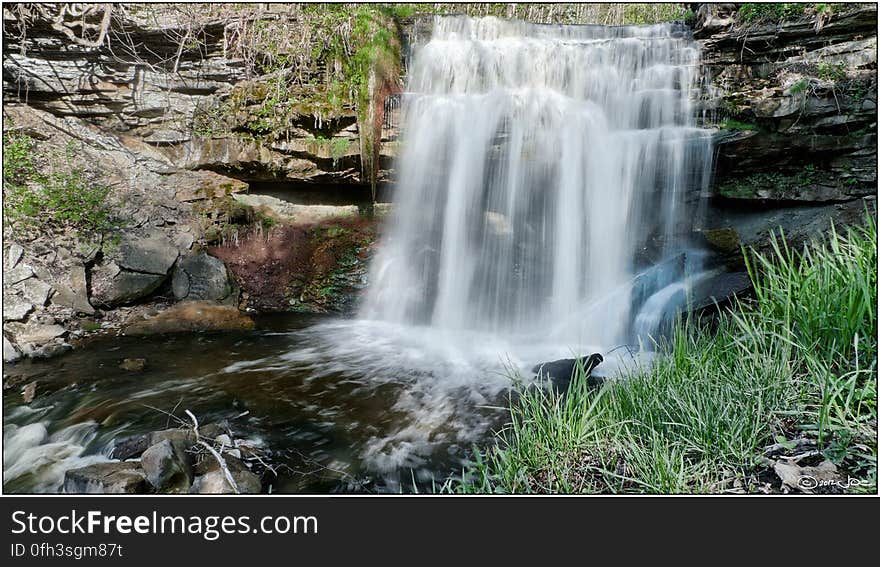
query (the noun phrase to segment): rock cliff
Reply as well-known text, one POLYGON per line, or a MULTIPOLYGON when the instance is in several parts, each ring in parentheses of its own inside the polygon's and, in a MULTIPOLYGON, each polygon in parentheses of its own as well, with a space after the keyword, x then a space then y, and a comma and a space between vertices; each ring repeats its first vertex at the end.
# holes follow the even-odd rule
POLYGON ((763 245, 770 230, 781 226, 789 239, 797 243, 830 227, 829 218, 845 224, 861 221, 865 210, 876 210, 877 168, 877 5, 852 5, 823 10, 813 7, 787 21, 745 22, 736 4, 704 4, 698 10, 694 33, 702 45, 705 77, 704 124, 718 126, 716 167, 703 229, 711 246, 738 262, 740 244, 763 245))

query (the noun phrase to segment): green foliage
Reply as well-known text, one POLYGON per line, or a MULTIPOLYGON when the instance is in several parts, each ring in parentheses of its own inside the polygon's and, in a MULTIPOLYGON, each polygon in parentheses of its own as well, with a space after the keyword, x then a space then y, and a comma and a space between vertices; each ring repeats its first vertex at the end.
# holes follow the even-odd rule
POLYGON ((779 23, 796 20, 803 16, 808 5, 803 3, 745 3, 740 6, 738 13, 738 17, 743 23, 748 24, 767 22, 779 23))
POLYGON ((33 140, 27 135, 10 131, 5 133, 3 137, 3 175, 4 187, 7 183, 14 184, 23 184, 36 174, 37 167, 35 163, 35 157, 33 152, 34 146, 33 140))
POLYGON ((349 139, 340 137, 329 138, 319 137, 308 138, 303 141, 307 144, 317 148, 325 148, 329 151, 330 155, 335 162, 345 156, 349 150, 350 146, 349 139))
POLYGON ((830 63, 825 61, 818 63, 817 73, 817 77, 823 81, 836 82, 843 80, 846 76, 846 66, 844 62, 834 63, 830 63))
POLYGON ((3 172, 4 216, 13 227, 26 230, 61 230, 70 229, 82 235, 102 234, 117 226, 108 198, 111 189, 90 179, 82 168, 71 165, 76 152, 76 147, 68 147, 63 156, 51 155, 47 163, 37 163, 34 140, 25 134, 9 132, 3 134, 3 172))
POLYGON ((806 91, 809 85, 809 81, 805 79, 802 79, 792 85, 789 89, 789 94, 795 94, 806 91))
POLYGON ((775 240, 770 255, 751 253, 749 266, 757 299, 752 303, 738 303, 720 315, 716 329, 690 319, 679 324, 671 338, 658 344, 659 355, 654 364, 598 389, 589 388, 582 368, 577 371, 567 395, 561 396, 542 388, 521 389, 518 400, 511 402, 511 423, 499 434, 498 445, 478 454, 460 478, 449 480, 443 490, 462 492, 635 492, 664 493, 722 492, 736 486, 747 491, 759 489, 764 448, 776 442, 784 449, 795 447, 795 440, 814 446, 845 473, 861 479, 860 491, 876 491, 877 363, 877 223, 868 215, 865 228, 850 228, 843 234, 832 232, 826 242, 813 243, 800 254, 775 240))
POLYGON ((743 131, 752 131, 757 130, 757 126, 750 123, 746 123, 731 119, 723 121, 719 126, 720 128, 728 130, 743 131))

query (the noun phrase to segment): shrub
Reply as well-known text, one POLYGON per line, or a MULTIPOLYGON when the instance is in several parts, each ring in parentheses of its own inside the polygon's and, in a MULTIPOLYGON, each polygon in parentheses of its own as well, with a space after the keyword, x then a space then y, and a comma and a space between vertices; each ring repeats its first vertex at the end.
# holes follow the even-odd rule
POLYGON ((4 217, 15 228, 27 230, 53 231, 70 229, 77 233, 84 235, 103 233, 112 229, 116 225, 108 199, 110 188, 92 181, 81 168, 71 165, 76 148, 69 147, 62 157, 56 154, 49 155, 45 163, 38 163, 33 139, 23 133, 5 132, 3 136, 3 169, 4 217))

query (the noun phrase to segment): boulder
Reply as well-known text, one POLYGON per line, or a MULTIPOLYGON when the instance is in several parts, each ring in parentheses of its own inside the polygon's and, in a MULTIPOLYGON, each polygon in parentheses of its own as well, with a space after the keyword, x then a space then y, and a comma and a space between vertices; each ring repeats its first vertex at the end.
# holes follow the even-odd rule
POLYGON ((195 435, 192 430, 186 429, 169 429, 149 433, 136 435, 121 439, 114 446, 111 452, 111 458, 122 460, 130 459, 139 456, 152 446, 167 440, 174 444, 179 448, 185 451, 195 444, 195 435))
POLYGON ((16 243, 12 243, 7 250, 4 263, 4 270, 11 270, 16 267, 23 255, 24 249, 16 243))
POLYGON ((63 491, 69 494, 134 494, 147 492, 149 488, 145 473, 137 462, 110 462, 108 463, 97 463, 84 467, 67 471, 64 478, 63 491))
POLYGON ((15 289, 19 290, 26 299, 38 307, 43 307, 48 300, 52 287, 48 284, 37 278, 30 278, 15 285, 15 289))
POLYGON ((88 293, 88 287, 85 267, 81 264, 74 264, 67 272, 66 277, 61 278, 54 286, 55 292, 52 299, 52 303, 71 308, 76 312, 88 314, 92 314, 96 311, 89 302, 88 293))
POLYGON ((221 305, 208 301, 184 301, 148 319, 135 318, 127 321, 123 329, 123 334, 133 336, 182 332, 198 332, 252 330, 255 322, 247 315, 243 313, 233 306, 221 305))
POLYGON ((18 295, 8 295, 4 294, 3 299, 3 321, 21 321, 25 319, 30 312, 34 310, 34 305, 18 295))
POLYGON ((128 271, 159 275, 166 275, 178 257, 178 250, 170 238, 162 230, 150 230, 143 236, 129 235, 123 238, 118 253, 117 264, 128 271))
POLYGON ((96 305, 111 307, 132 303, 149 295, 159 288, 166 279, 166 275, 133 272, 121 269, 113 261, 92 269, 92 281, 91 296, 96 305))
POLYGON ((139 456, 151 446, 149 433, 144 435, 136 435, 125 438, 116 442, 110 454, 110 458, 114 459, 123 460, 134 458, 139 456))
POLYGON ((188 449, 196 443, 195 433, 189 429, 173 428, 154 432, 150 434, 150 444, 153 445, 166 440, 170 441, 175 444, 184 449, 188 449))
POLYGON ((14 285, 27 279, 34 275, 33 269, 29 266, 21 264, 13 268, 5 271, 3 275, 4 277, 4 284, 8 286, 10 285, 14 285))
MULTIPOLYGON (((189 493, 202 494, 227 494, 236 493, 228 481, 219 463, 215 457, 209 455, 204 457, 196 467, 195 472, 197 476, 191 488, 189 493)), ((260 477, 251 471, 238 459, 225 453, 223 458, 240 494, 259 494, 262 487, 260 477)))
POLYGON ((601 363, 604 359, 600 353, 594 353, 587 357, 583 357, 572 359, 562 359, 539 364, 532 368, 532 372, 540 377, 550 380, 561 394, 567 391, 578 367, 582 365, 588 377, 588 385, 592 387, 597 387, 603 383, 603 379, 592 375, 592 370, 601 363))
POLYGON ((6 329, 13 337, 16 343, 20 345, 41 345, 63 335, 67 332, 65 328, 56 324, 45 324, 34 322, 26 323, 10 323, 6 325, 6 329))
POLYGON ((21 354, 12 342, 3 335, 3 361, 8 363, 9 362, 14 362, 20 358, 21 354))
POLYGON ((178 492, 188 490, 192 483, 192 472, 190 464, 190 459, 181 445, 166 439, 149 447, 141 456, 141 465, 150 484, 158 491, 178 492))
POLYGON ((175 268, 172 280, 172 288, 174 295, 177 300, 189 299, 194 300, 223 300, 233 295, 235 287, 225 263, 221 260, 205 253, 199 253, 182 259, 175 268))

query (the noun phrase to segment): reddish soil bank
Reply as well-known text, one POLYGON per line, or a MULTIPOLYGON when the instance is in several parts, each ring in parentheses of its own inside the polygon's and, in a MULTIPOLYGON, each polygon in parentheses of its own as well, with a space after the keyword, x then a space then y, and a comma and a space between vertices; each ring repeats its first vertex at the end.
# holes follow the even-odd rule
POLYGON ((353 298, 363 286, 367 265, 376 237, 376 219, 352 216, 327 219, 304 225, 281 224, 273 227, 266 233, 254 233, 239 240, 238 244, 227 244, 210 248, 210 253, 228 264, 247 299, 248 307, 263 311, 294 311, 317 312, 344 310, 353 305, 353 298))

